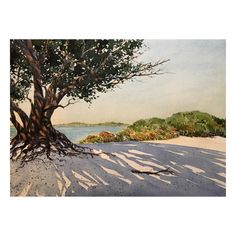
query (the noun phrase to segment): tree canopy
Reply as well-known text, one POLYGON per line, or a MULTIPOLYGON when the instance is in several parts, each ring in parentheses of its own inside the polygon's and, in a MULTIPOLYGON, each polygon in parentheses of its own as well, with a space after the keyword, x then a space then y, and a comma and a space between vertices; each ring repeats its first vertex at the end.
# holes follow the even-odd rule
POLYGON ((161 70, 157 66, 163 64, 167 60, 159 61, 152 63, 142 63, 138 61, 138 57, 142 54, 141 48, 145 46, 143 40, 99 40, 31 40, 32 45, 27 45, 27 42, 20 40, 11 40, 11 98, 17 101, 21 101, 25 100, 33 83, 32 72, 31 66, 26 57, 25 50, 30 49, 32 54, 38 62, 40 66, 40 76, 42 88, 50 87, 61 96, 75 97, 90 102, 97 97, 97 92, 104 92, 115 87, 116 85, 134 77, 149 76, 161 73, 161 70))

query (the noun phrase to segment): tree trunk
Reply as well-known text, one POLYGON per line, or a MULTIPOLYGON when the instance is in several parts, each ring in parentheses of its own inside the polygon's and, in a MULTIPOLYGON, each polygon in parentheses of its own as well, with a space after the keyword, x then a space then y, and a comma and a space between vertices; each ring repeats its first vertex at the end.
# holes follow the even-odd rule
POLYGON ((85 147, 80 147, 72 143, 65 135, 54 129, 51 123, 51 117, 55 109, 64 106, 58 105, 65 95, 73 88, 74 84, 70 85, 59 92, 59 94, 56 94, 56 89, 52 84, 47 88, 42 85, 40 63, 37 57, 37 54, 34 49, 31 40, 17 40, 18 44, 24 54, 27 61, 31 68, 33 79, 33 86, 34 90, 33 97, 34 98, 33 102, 29 98, 31 105, 31 112, 29 118, 25 113, 25 112, 18 107, 18 105, 11 101, 11 120, 17 131, 17 135, 11 140, 11 159, 14 160, 21 159, 23 163, 33 160, 39 156, 46 154, 47 158, 51 159, 50 155, 53 152, 60 155, 73 155, 83 153, 94 155, 94 153, 86 152, 84 151, 85 147), (21 125, 16 118, 15 113, 18 114, 22 122, 21 125), (45 93, 43 93, 43 89, 45 89, 45 93))

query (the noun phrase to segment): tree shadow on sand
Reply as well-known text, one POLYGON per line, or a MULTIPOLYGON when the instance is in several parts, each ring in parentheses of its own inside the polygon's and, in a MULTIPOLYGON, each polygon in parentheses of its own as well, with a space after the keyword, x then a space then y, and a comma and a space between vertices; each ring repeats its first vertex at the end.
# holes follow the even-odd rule
POLYGON ((124 142, 122 143, 115 143, 84 145, 86 147, 92 147, 99 151, 100 150, 113 154, 110 155, 103 153, 93 157, 88 156, 83 158, 73 157, 66 157, 60 160, 55 160, 46 166, 40 161, 34 161, 16 172, 14 167, 12 168, 11 179, 11 196, 19 196, 17 195, 25 196, 225 196, 225 184, 226 180, 225 175, 225 153, 211 150, 167 144, 157 144, 146 142, 124 142), (173 173, 161 172, 157 174, 150 173, 168 169, 169 168, 173 173), (147 172, 151 174, 140 173, 142 172, 147 172))

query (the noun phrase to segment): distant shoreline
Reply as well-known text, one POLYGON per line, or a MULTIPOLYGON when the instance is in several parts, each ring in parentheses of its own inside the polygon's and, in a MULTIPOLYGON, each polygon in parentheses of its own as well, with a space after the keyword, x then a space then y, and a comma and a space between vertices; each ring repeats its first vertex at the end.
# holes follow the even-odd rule
POLYGON ((84 126, 88 127, 95 126, 127 126, 130 124, 127 124, 119 122, 111 122, 95 123, 88 123, 76 122, 72 122, 70 123, 54 124, 52 125, 56 127, 57 126, 66 126, 64 127, 71 126, 84 126))

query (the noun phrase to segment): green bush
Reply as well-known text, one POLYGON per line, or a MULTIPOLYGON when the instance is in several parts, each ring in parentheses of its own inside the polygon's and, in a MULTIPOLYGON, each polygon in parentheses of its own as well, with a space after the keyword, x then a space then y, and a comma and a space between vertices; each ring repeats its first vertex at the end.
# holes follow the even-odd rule
POLYGON ((135 122, 131 125, 127 128, 129 128, 136 131, 140 131, 145 129, 148 130, 152 129, 161 128, 161 127, 165 122, 165 120, 164 119, 156 118, 152 118, 150 119, 145 119, 147 120, 142 119, 135 122))
POLYGON ((102 132, 97 135, 89 135, 88 137, 81 141, 81 143, 109 142, 135 141, 156 140, 160 140, 174 138, 180 135, 194 137, 192 136, 202 137, 221 136, 226 137, 226 120, 214 116, 207 113, 196 111, 190 112, 181 112, 174 114, 170 117, 166 119, 154 118, 144 120, 144 119, 139 120, 135 122, 131 125, 116 134, 113 134, 109 132, 102 132))
POLYGON ((100 136, 96 135, 88 135, 86 138, 80 141, 81 144, 95 143, 99 143, 103 141, 101 140, 100 136))
POLYGON ((129 128, 126 129, 116 134, 114 134, 107 132, 102 132, 96 135, 90 135, 80 142, 81 143, 99 143, 112 142, 133 141, 157 140, 169 139, 171 138, 178 137, 178 132, 173 128, 167 130, 159 129, 149 130, 145 129, 138 131, 133 130, 129 128))
POLYGON ((197 111, 192 111, 194 112, 182 112, 174 114, 170 117, 166 119, 166 122, 173 127, 178 131, 180 135, 189 136, 198 136, 202 137, 215 136, 221 136, 226 137, 226 123, 225 119, 222 119, 209 114, 197 111))

